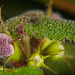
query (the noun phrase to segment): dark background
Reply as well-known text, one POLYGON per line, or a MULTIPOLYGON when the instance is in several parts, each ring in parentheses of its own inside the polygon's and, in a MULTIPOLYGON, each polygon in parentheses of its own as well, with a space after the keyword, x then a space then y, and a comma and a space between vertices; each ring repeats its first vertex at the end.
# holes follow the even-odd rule
MULTIPOLYGON (((4 20, 8 19, 9 18, 17 15, 22 13, 23 12, 28 11, 26 10, 36 9, 40 9, 44 11, 46 10, 46 4, 41 3, 36 1, 30 0, 0 0, 0 6, 2 4, 3 5, 2 14, 4 20)), ((58 10, 54 8, 53 7, 53 11, 55 11, 61 13, 64 18, 75 20, 75 17, 69 14, 58 10)))

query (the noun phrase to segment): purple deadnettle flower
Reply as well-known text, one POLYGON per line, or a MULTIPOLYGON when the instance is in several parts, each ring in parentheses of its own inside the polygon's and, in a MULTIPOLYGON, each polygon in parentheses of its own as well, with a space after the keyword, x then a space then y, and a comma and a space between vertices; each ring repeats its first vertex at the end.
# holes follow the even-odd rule
POLYGON ((12 39, 10 38, 11 37, 3 33, 1 34, 0 35, 0 57, 2 57, 2 58, 11 56, 14 52, 14 48, 12 44, 11 43, 12 39))

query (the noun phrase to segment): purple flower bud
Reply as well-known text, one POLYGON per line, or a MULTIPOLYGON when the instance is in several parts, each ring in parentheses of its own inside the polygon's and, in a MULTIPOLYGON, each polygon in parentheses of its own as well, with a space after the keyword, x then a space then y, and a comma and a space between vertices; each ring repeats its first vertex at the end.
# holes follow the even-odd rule
POLYGON ((13 40, 10 38, 11 37, 3 33, 1 34, 0 35, 0 44, 7 43, 7 44, 11 42, 13 40))
POLYGON ((14 52, 14 49, 13 44, 12 46, 10 42, 13 40, 10 38, 11 37, 3 33, 1 34, 0 35, 0 57, 2 57, 2 58, 11 56, 14 52))

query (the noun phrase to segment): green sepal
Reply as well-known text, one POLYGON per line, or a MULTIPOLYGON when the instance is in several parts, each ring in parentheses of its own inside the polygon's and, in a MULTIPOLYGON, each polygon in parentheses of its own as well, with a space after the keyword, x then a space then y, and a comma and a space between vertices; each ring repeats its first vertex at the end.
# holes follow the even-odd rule
POLYGON ((60 43, 59 41, 56 41, 54 42, 48 46, 45 50, 45 53, 48 54, 53 55, 51 54, 56 54, 64 50, 64 48, 60 43))
POLYGON ((44 57, 40 54, 37 53, 39 52, 35 52, 35 54, 34 52, 29 60, 30 60, 28 63, 28 65, 33 67, 40 68, 42 65, 43 67, 44 61, 44 57))
POLYGON ((42 51, 47 47, 54 41, 56 40, 51 40, 47 37, 45 37, 41 42, 40 44, 41 46, 40 50, 42 51))
POLYGON ((43 52, 42 50, 42 54, 47 56, 50 55, 50 59, 56 61, 54 60, 59 60, 60 59, 64 56, 65 50, 62 44, 60 43, 62 42, 56 41, 55 41, 49 45, 43 52))
POLYGON ((19 63, 20 62, 25 62, 25 57, 22 51, 19 46, 19 42, 17 41, 15 42, 14 43, 14 47, 15 51, 13 55, 8 58, 11 60, 11 61, 19 63))
POLYGON ((23 37, 20 42, 20 46, 27 59, 29 59, 31 55, 30 46, 30 38, 27 34, 24 39, 23 37))

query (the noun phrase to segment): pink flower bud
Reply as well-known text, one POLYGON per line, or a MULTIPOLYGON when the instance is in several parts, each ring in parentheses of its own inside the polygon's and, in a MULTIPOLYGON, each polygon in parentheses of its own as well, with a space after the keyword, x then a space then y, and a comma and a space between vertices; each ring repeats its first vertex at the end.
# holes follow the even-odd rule
POLYGON ((64 18, 61 16, 62 15, 56 12, 52 14, 51 17, 51 18, 60 20, 64 18))
POLYGON ((13 40, 10 38, 11 37, 3 33, 1 34, 0 35, 0 44, 7 43, 7 44, 11 42, 13 40))
POLYGON ((2 57, 2 58, 11 56, 14 52, 14 49, 13 44, 12 46, 10 42, 13 40, 10 38, 11 37, 3 33, 1 34, 0 35, 0 57, 2 57))

